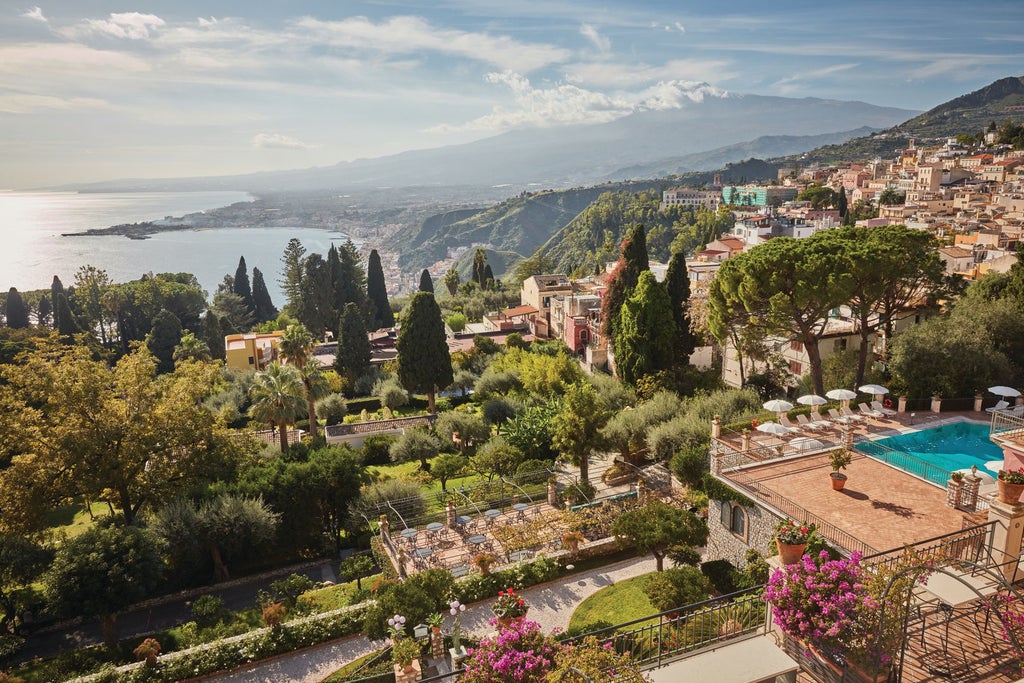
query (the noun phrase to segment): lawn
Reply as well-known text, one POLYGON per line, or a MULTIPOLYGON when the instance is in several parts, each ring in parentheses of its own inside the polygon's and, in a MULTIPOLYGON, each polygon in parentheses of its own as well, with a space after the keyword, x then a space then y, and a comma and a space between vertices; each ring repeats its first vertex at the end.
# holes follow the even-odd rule
POLYGON ((571 630, 601 621, 613 624, 620 624, 643 618, 658 612, 651 604, 642 589, 648 575, 643 575, 618 582, 600 590, 583 601, 574 612, 568 625, 571 630))
POLYGON ((57 508, 47 513, 47 521, 51 530, 60 535, 64 535, 68 538, 72 538, 83 533, 94 524, 94 519, 110 515, 110 508, 106 502, 95 502, 90 505, 90 509, 86 510, 80 500, 74 503, 57 508))

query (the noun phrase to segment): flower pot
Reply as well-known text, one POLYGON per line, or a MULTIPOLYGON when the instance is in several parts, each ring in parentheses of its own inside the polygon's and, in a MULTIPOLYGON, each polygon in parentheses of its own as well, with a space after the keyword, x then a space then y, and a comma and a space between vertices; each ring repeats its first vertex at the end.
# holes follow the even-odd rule
POLYGON ((844 489, 845 484, 847 480, 847 476, 845 474, 834 472, 830 474, 832 489, 836 491, 840 491, 844 489))
POLYGON ((866 683, 885 683, 888 679, 890 671, 887 668, 875 673, 869 673, 865 671, 858 666, 851 664, 848 668, 849 671, 856 680, 866 683))
POLYGON ((780 561, 786 565, 799 563, 800 562, 806 548, 807 543, 795 544, 789 544, 781 542, 778 538, 775 539, 779 554, 780 561))
POLYGON ((1022 493, 1024 493, 1024 484, 1015 484, 1006 482, 1002 480, 997 480, 998 488, 998 498, 1000 502, 1011 504, 1015 504, 1019 502, 1022 493))
POLYGON ((513 623, 521 622, 525 619, 526 613, 525 611, 524 614, 516 617, 497 617, 498 631, 509 628, 513 623))

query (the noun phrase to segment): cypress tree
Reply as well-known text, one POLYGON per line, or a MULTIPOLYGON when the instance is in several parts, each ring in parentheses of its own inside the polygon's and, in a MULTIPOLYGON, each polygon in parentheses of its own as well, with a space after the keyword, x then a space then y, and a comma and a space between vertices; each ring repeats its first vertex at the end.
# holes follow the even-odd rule
POLYGON ((369 370, 372 351, 366 329, 359 308, 352 302, 346 304, 340 320, 338 335, 338 348, 335 363, 335 370, 348 380, 347 386, 350 391, 354 388, 355 382, 369 370))
POLYGON ((419 291, 422 292, 434 293, 433 283, 430 275, 427 269, 424 269, 421 273, 419 284, 419 291))
POLYGON ((203 339, 210 350, 211 357, 214 359, 225 360, 226 354, 225 343, 223 329, 218 316, 211 310, 207 310, 202 323, 203 339))
POLYGON ((29 318, 28 309, 17 289, 11 286, 7 296, 5 308, 5 316, 8 327, 15 329, 27 328, 29 325, 29 318))
POLYGON ((241 256, 234 277, 232 287, 232 291, 236 294, 241 297, 251 312, 255 312, 255 305, 247 268, 244 256, 241 256))
POLYGON ((420 390, 427 393, 429 413, 435 413, 435 394, 437 389, 449 386, 454 381, 450 355, 440 309, 432 293, 418 292, 411 297, 396 345, 399 380, 408 391, 420 390))
POLYGON ((837 206, 841 219, 845 219, 848 212, 848 202, 845 187, 841 187, 838 199, 837 206))
POLYGON ((382 328, 389 328, 394 326, 394 316, 389 303, 381 261, 377 249, 372 249, 369 255, 367 269, 367 296, 372 308, 371 326, 374 330, 382 328))
POLYGON ((338 319, 346 301, 346 289, 340 260, 336 247, 332 244, 329 249, 326 258, 327 268, 330 280, 331 290, 330 301, 335 313, 329 317, 334 320, 338 319))
POLYGON ((262 273, 259 269, 254 267, 253 269, 252 288, 252 294, 255 310, 255 315, 257 322, 264 322, 276 319, 278 315, 278 310, 273 304, 262 273))
POLYGON ((495 280, 493 272, 490 264, 485 264, 484 273, 483 288, 493 288, 495 284, 495 280))
POLYGON ((166 309, 161 309, 153 320, 153 326, 146 340, 147 349, 158 359, 158 373, 165 373, 174 371, 174 349, 180 343, 182 335, 182 329, 180 321, 175 315, 166 309))
POLYGON ((53 309, 49 297, 45 294, 43 294, 40 299, 37 315, 37 321, 40 326, 46 327, 50 327, 53 309))
POLYGON ((485 268, 487 264, 487 259, 485 250, 482 248, 477 248, 474 254, 474 257, 472 273, 472 280, 478 284, 482 288, 485 283, 485 268))
POLYGON ((302 292, 294 312, 298 320, 317 338, 322 338, 327 329, 334 329, 338 322, 338 316, 333 304, 334 294, 329 265, 319 253, 311 253, 305 260, 303 264, 302 292))
POLYGON ((293 238, 288 242, 281 260, 283 267, 279 283, 286 299, 285 307, 293 314, 301 301, 302 293, 303 263, 306 251, 299 239, 293 238))
POLYGON ((637 224, 630 228, 622 243, 619 260, 608 281, 608 287, 602 302, 602 333, 614 340, 619 326, 619 314, 624 303, 629 297, 636 286, 641 272, 649 270, 645 230, 643 225, 637 224))
POLYGON ((340 269, 342 288, 342 297, 337 305, 339 316, 343 309, 345 303, 355 303, 359 309, 365 313, 367 310, 366 275, 362 267, 361 260, 357 249, 351 240, 347 240, 337 251, 340 269))
POLYGON ((690 318, 687 307, 690 296, 690 285, 685 258, 683 252, 676 252, 670 260, 666 276, 665 287, 670 300, 675 326, 675 339, 674 348, 677 364, 682 365, 688 364, 688 359, 696 347, 696 340, 691 330, 690 318))
POLYGON ((662 284, 657 282, 650 270, 640 274, 639 283, 622 307, 620 329, 615 346, 616 368, 623 381, 632 384, 641 378, 669 368, 673 363, 674 325, 669 297, 662 284))
POLYGON ((72 335, 80 333, 81 331, 70 308, 66 294, 62 290, 56 299, 55 314, 55 319, 58 331, 61 336, 65 341, 69 341, 72 335))
POLYGON ((53 329, 59 329, 60 326, 58 300, 58 296, 66 294, 62 283, 58 276, 54 275, 51 285, 51 301, 53 305, 53 329))

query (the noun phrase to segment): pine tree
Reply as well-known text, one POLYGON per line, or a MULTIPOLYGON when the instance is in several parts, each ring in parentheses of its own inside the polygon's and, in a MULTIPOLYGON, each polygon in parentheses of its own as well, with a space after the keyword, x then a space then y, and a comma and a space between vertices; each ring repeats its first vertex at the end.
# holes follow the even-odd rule
POLYGON ((643 225, 638 224, 631 227, 621 245, 620 257, 608 280, 608 287, 602 302, 602 333, 614 341, 619 325, 619 315, 624 303, 629 297, 636 286, 641 272, 649 270, 646 242, 646 234, 643 225))
POLYGON ((437 389, 447 387, 454 379, 442 316, 433 294, 428 292, 418 292, 412 296, 401 326, 401 330, 396 344, 399 380, 408 391, 420 390, 427 393, 429 413, 435 413, 435 394, 437 389))
POLYGON ((53 307, 53 329, 59 329, 60 327, 58 299, 59 295, 66 295, 63 285, 58 276, 54 275, 51 285, 51 300, 53 307))
POLYGON ((64 341, 70 341, 72 336, 81 332, 74 315, 71 310, 65 293, 61 290, 56 301, 55 316, 58 331, 64 341))
POLYGON ((665 281, 665 286, 670 302, 675 325, 675 337, 674 350, 677 364, 681 366, 688 364, 688 359, 696 347, 696 340, 691 329, 691 323, 688 311, 688 306, 690 295, 690 283, 686 265, 685 255, 681 252, 676 252, 670 260, 665 281))
POLYGON ((8 327, 15 329, 27 328, 30 325, 28 309, 17 289, 11 286, 7 296, 5 308, 5 316, 8 327))
POLYGON ((297 319, 316 337, 322 338, 326 330, 336 328, 338 320, 336 310, 333 304, 334 291, 328 264, 320 254, 312 253, 304 260, 301 291, 294 312, 297 319))
POLYGON ((273 304, 262 273, 259 269, 254 267, 253 269, 252 288, 252 294, 255 310, 255 317, 257 322, 264 322, 276 319, 279 313, 277 308, 273 304))
POLYGON ((298 307, 302 294, 303 263, 306 251, 299 239, 293 238, 288 242, 281 260, 283 265, 281 277, 279 283, 286 300, 285 308, 293 314, 298 307))
POLYGON ((37 322, 40 327, 50 327, 53 309, 49 297, 45 294, 43 294, 40 299, 37 314, 37 322))
POLYGON ((354 303, 347 303, 341 317, 338 332, 338 348, 335 363, 335 368, 338 373, 347 379, 349 391, 353 388, 357 380, 369 371, 372 352, 368 336, 360 311, 354 303))
POLYGON ((174 368, 174 351, 180 342, 182 335, 182 329, 180 321, 175 315, 166 309, 161 309, 153 320, 153 326, 146 340, 146 345, 149 350, 156 358, 158 362, 157 372, 162 373, 172 372, 174 368))
POLYGON ((427 268, 422 270, 419 282, 419 292, 425 292, 434 293, 434 291, 432 279, 427 268))
POLYGON ((384 275, 380 258, 377 249, 372 249, 369 255, 367 269, 367 296, 372 308, 371 327, 375 330, 383 328, 390 328, 394 326, 394 316, 389 303, 384 275))
POLYGON ((233 280, 233 292, 241 297, 251 312, 255 312, 255 304, 248 274, 248 272, 244 256, 241 256, 233 280))
POLYGON ((225 343, 223 329, 218 316, 211 310, 207 310, 202 322, 203 335, 203 339, 210 350, 211 356, 214 359, 225 360, 226 354, 225 343))

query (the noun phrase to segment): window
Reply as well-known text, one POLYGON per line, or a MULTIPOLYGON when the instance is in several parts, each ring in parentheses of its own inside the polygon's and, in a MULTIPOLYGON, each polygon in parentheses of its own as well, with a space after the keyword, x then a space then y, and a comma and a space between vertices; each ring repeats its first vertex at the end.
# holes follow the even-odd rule
POLYGON ((848 342, 847 338, 835 339, 834 350, 838 352, 841 351, 845 351, 847 348, 847 342, 848 342))
POLYGON ((790 349, 797 352, 802 352, 804 348, 802 342, 794 340, 790 342, 790 349))
POLYGON ((791 360, 789 366, 790 373, 796 376, 802 376, 802 364, 799 362, 791 360))
POLYGON ((249 356, 248 359, 248 363, 249 365, 253 365, 255 364, 255 360, 253 356, 249 356))
POLYGON ((721 511, 721 520, 722 525, 735 535, 739 537, 746 543, 747 538, 746 527, 747 529, 747 518, 745 509, 731 501, 723 501, 721 511))

